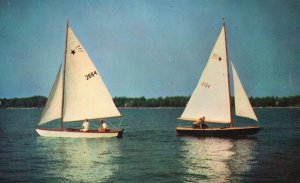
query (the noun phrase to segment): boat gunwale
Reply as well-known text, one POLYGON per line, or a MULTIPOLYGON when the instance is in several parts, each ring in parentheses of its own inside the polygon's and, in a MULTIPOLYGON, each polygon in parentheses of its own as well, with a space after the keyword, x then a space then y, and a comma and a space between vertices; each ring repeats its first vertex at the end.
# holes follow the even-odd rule
POLYGON ((67 129, 53 128, 36 128, 36 130, 52 131, 59 132, 63 132, 78 133, 118 133, 124 130, 122 129, 114 129, 107 131, 91 130, 86 131, 84 132, 85 131, 80 131, 80 129, 66 128, 67 129))
POLYGON ((238 130, 253 129, 261 129, 261 127, 259 126, 247 126, 245 127, 230 127, 214 128, 207 128, 203 129, 199 128, 187 127, 176 127, 176 131, 180 130, 193 131, 229 131, 238 130))

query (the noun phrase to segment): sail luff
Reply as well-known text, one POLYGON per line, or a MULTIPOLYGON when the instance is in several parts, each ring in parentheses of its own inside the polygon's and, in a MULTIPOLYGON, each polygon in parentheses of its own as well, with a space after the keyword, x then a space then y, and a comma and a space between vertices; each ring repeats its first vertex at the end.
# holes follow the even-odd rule
POLYGON ((234 87, 235 105, 235 112, 237 116, 247 117, 248 118, 258 121, 256 116, 251 105, 247 95, 243 87, 236 70, 232 62, 231 61, 233 75, 234 87))
POLYGON ((228 53, 227 42, 227 38, 226 25, 225 20, 223 24, 224 30, 225 41, 226 55, 227 69, 228 85, 228 96, 229 94, 228 98, 229 102, 230 118, 230 127, 233 127, 232 112, 231 96, 230 81, 229 72, 229 68, 228 53))
POLYGON ((63 122, 64 108, 64 98, 65 94, 64 96, 65 88, 65 82, 66 66, 66 61, 67 49, 68 33, 69 24, 69 20, 67 19, 66 35, 65 45, 64 58, 64 65, 63 80, 62 95, 62 100, 61 115, 60 126, 62 130, 63 126, 63 122))

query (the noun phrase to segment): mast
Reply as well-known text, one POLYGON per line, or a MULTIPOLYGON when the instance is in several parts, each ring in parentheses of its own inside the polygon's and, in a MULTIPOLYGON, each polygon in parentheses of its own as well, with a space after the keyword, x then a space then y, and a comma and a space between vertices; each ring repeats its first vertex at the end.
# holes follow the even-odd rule
POLYGON ((63 129, 63 121, 64 105, 64 95, 65 83, 65 79, 66 63, 67 48, 68 32, 69 24, 69 20, 67 19, 66 35, 65 45, 64 58, 64 64, 63 77, 62 84, 63 82, 62 93, 62 104, 61 113, 60 128, 63 129))
POLYGON ((230 118, 230 127, 233 127, 232 112, 231 96, 230 82, 229 71, 228 53, 227 45, 226 30, 226 26, 224 18, 223 19, 224 22, 223 22, 225 37, 225 46, 226 50, 227 66, 227 74, 228 80, 229 100, 230 118))

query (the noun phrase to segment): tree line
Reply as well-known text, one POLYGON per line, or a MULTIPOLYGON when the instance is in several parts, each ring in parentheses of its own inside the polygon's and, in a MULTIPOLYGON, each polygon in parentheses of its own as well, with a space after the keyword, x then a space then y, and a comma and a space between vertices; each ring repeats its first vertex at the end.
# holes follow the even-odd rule
POLYGON ((167 97, 149 98, 141 97, 135 98, 121 97, 117 97, 113 98, 114 101, 117 107, 182 107, 186 106, 187 103, 189 99, 189 97, 183 96, 175 96, 171 97, 167 97))
POLYGON ((46 103, 47 99, 46 97, 42 96, 31 96, 33 97, 19 98, 14 98, 8 99, 4 98, 0 98, 0 108, 37 108, 44 107, 46 103))
POLYGON ((296 106, 300 106, 300 95, 296 96, 282 97, 254 97, 256 98, 250 97, 249 99, 252 106, 257 107, 281 107, 296 106))
MULTIPOLYGON (((174 96, 170 97, 147 98, 143 97, 117 97, 113 98, 114 101, 117 107, 185 107, 190 97, 188 96, 174 96)), ((250 102, 253 107, 281 107, 296 106, 300 106, 300 95, 296 96, 282 97, 249 97, 250 102)), ((4 98, 0 98, 0 108, 39 108, 44 107, 47 101, 47 98, 43 96, 31 96, 33 97, 21 98, 14 98, 8 99, 4 98)), ((231 97, 232 105, 234 105, 234 99, 235 98, 231 97)))

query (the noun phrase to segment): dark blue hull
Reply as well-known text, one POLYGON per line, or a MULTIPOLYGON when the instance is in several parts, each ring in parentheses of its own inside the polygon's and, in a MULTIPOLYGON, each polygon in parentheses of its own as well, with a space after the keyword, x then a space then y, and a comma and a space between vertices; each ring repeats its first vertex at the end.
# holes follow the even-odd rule
POLYGON ((206 137, 234 137, 252 135, 258 133, 261 128, 262 127, 256 126, 258 127, 242 127, 222 128, 213 128, 203 129, 187 127, 177 127, 176 130, 178 136, 187 136, 206 137))

